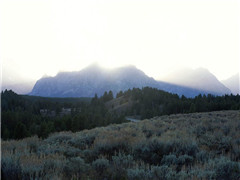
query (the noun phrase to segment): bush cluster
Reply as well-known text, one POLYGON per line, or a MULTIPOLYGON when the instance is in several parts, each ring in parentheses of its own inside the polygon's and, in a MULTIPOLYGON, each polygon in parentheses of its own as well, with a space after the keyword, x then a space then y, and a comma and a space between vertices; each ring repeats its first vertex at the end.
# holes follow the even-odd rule
POLYGON ((221 112, 200 113, 164 116, 135 123, 128 123, 86 130, 75 133, 71 132, 63 132, 52 134, 47 139, 41 139, 37 137, 33 137, 20 140, 1 141, 2 149, 1 169, 2 175, 1 179, 90 179, 118 179, 116 180, 127 179, 131 180, 140 179, 151 179, 155 180, 162 179, 168 179, 172 180, 183 179, 240 179, 240 132, 237 127, 239 123, 240 111, 219 111, 221 112), (145 132, 150 132, 151 136, 147 137, 145 132))

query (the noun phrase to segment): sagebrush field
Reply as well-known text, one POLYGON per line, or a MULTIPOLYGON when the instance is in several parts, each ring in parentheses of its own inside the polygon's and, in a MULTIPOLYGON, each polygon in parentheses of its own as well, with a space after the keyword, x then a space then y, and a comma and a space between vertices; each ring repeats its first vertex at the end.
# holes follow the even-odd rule
POLYGON ((183 114, 157 117, 139 122, 135 123, 127 123, 116 125, 111 125, 74 133, 70 132, 63 132, 52 134, 46 139, 43 140, 36 137, 32 137, 21 140, 16 140, 2 141, 2 179, 132 179, 240 179, 240 110, 235 111, 222 111, 202 113, 183 114))

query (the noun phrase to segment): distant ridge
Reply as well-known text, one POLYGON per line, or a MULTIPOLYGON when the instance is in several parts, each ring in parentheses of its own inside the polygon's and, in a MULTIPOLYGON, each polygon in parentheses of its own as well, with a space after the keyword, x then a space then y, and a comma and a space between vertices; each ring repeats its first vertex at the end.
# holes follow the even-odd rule
POLYGON ((227 79, 222 81, 223 84, 231 90, 234 95, 239 94, 240 94, 240 76, 239 78, 240 74, 238 73, 234 75, 227 79))
POLYGON ((231 92, 231 90, 229 89, 223 84, 210 72, 207 69, 203 68, 198 68, 194 70, 193 69, 185 68, 174 72, 163 79, 166 82, 174 84, 183 86, 197 89, 210 92, 213 94, 223 95, 226 94, 230 94, 231 92))
MULTIPOLYGON (((96 64, 93 64, 84 69, 80 71, 70 72, 62 72, 58 73, 55 77, 43 77, 37 81, 29 95, 41 96, 46 97, 92 97, 96 94, 101 95, 106 91, 112 90, 114 95, 118 92, 122 90, 127 90, 133 88, 140 88, 148 86, 160 89, 171 93, 175 93, 179 95, 184 95, 187 97, 193 97, 200 94, 207 94, 212 92, 206 91, 181 86, 154 80, 153 78, 149 77, 142 71, 138 69, 134 66, 129 66, 118 68, 111 70, 105 69, 96 64)), ((216 95, 220 95, 221 94, 213 93, 216 95)))

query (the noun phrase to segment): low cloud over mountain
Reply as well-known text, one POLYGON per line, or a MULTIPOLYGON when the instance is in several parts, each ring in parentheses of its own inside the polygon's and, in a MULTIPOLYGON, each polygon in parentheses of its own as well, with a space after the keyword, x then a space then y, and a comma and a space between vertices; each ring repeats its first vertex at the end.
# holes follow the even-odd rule
POLYGON ((234 95, 239 94, 240 94, 240 82, 239 73, 236 74, 231 77, 227 79, 222 81, 223 84, 231 90, 234 95))
POLYGON ((172 83, 174 84, 197 89, 210 92, 213 94, 223 95, 224 94, 229 94, 231 93, 230 89, 229 89, 223 84, 210 72, 206 69, 202 68, 194 69, 196 70, 186 68, 175 72, 169 75, 166 78, 162 79, 166 82, 172 83))
MULTIPOLYGON (((74 72, 62 72, 58 73, 55 77, 44 77, 37 81, 30 95, 42 96, 51 97, 93 97, 95 93, 102 95, 106 91, 112 90, 114 94, 115 94, 121 90, 126 90, 130 88, 141 88, 147 86, 157 88, 168 92, 175 93, 179 95, 184 95, 188 97, 193 97, 201 93, 210 93, 210 91, 200 90, 193 88, 185 87, 168 83, 157 81, 150 77, 145 74, 134 66, 123 67, 111 70, 106 69, 102 68, 96 64, 94 64, 80 71, 74 72)), ((217 91, 215 94, 219 94, 217 91)))

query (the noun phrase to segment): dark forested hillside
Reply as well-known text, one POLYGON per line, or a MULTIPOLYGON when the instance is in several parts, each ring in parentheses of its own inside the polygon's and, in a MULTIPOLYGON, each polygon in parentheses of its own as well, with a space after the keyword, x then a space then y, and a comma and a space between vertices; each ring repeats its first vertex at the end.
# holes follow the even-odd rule
POLYGON ((146 118, 150 118, 156 116, 168 114, 186 113, 201 112, 213 111, 222 110, 229 110, 231 109, 236 110, 240 109, 240 96, 238 95, 234 96, 234 95, 215 96, 210 94, 206 95, 199 95, 193 98, 186 98, 183 94, 180 98, 177 94, 168 93, 154 88, 146 87, 141 89, 137 88, 132 88, 134 89, 126 91, 122 93, 117 94, 117 97, 124 97, 133 102, 131 108, 128 109, 127 112, 128 115, 136 115, 141 116, 142 119, 146 118))
POLYGON ((1 130, 3 139, 19 139, 33 135, 37 135, 44 138, 48 136, 49 133, 54 132, 69 130, 74 132, 80 130, 93 128, 99 126, 103 126, 107 125, 111 123, 118 123, 126 121, 122 116, 115 116, 114 114, 110 114, 103 103, 111 99, 108 98, 113 98, 111 91, 100 98, 96 97, 92 99, 93 98, 45 98, 41 97, 29 96, 18 95, 12 91, 7 91, 7 90, 1 93, 2 111, 2 123, 1 130))
POLYGON ((96 94, 94 98, 48 98, 18 95, 12 91, 5 91, 1 93, 2 113, 2 124, 1 129, 3 139, 19 139, 34 135, 45 138, 52 132, 67 131, 79 131, 85 129, 89 129, 114 123, 121 123, 126 121, 125 116, 134 116, 140 119, 151 118, 156 116, 181 113, 205 112, 209 111, 226 110, 236 110, 240 109, 240 96, 227 95, 223 96, 203 95, 199 95, 194 98, 187 98, 184 96, 179 97, 177 94, 173 94, 156 89, 147 87, 141 89, 137 88, 130 89, 124 92, 120 91, 114 99, 112 91, 106 92, 99 98, 96 94))

